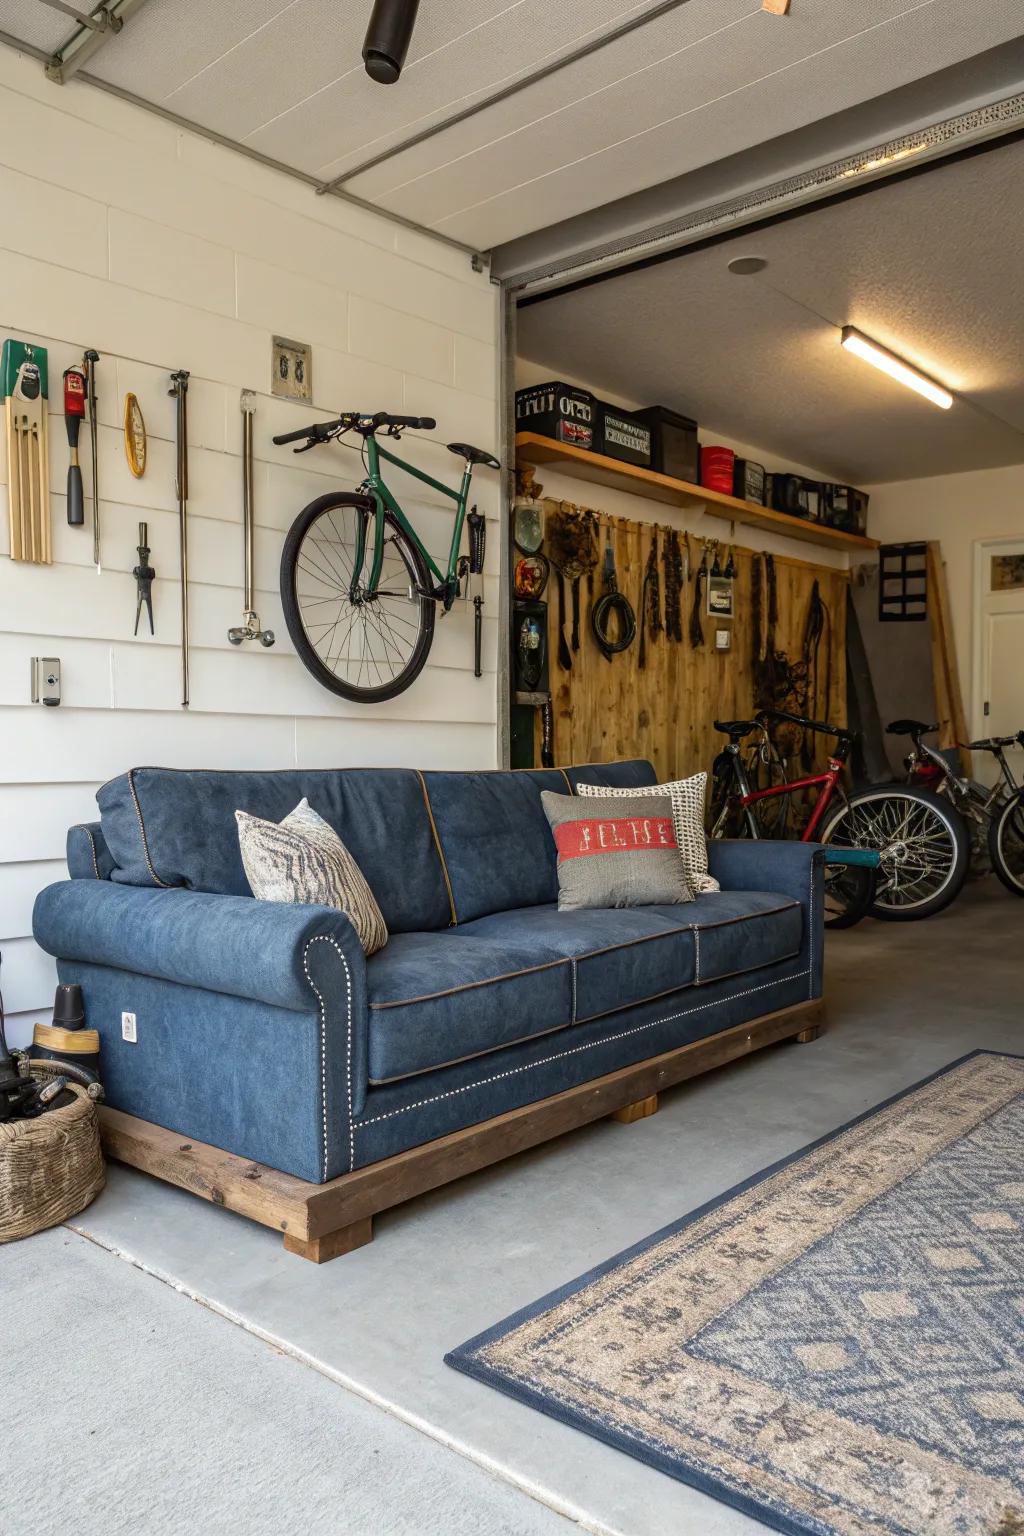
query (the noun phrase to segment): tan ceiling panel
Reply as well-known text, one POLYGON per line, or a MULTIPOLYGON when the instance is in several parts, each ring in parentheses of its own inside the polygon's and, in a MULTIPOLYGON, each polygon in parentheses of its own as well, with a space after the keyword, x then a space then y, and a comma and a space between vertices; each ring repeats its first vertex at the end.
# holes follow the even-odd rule
MULTIPOLYGON (((641 73, 594 88, 590 63, 608 64, 616 46, 558 75, 561 102, 552 103, 548 81, 352 181, 349 188, 391 209, 478 244, 495 244, 739 151, 946 66, 1020 33, 1021 0, 995 0, 978 7, 961 0, 935 0, 910 7, 909 0, 867 0, 856 7, 831 1, 781 21, 756 9, 719 36, 682 45, 661 62, 646 63, 641 73), (574 89, 579 72, 585 89, 574 89)), ((683 11, 643 29, 641 39, 700 20, 704 24, 730 7, 692 0, 683 11)))
POLYGON ((151 102, 163 104, 170 93, 249 37, 259 35, 262 28, 276 16, 290 12, 295 0, 151 0, 129 18, 121 33, 109 40, 89 62, 89 72, 151 102))
POLYGON ((486 6, 469 1, 460 26, 451 28, 443 39, 426 38, 421 28, 432 7, 422 7, 409 60, 398 86, 384 89, 367 79, 359 63, 361 33, 347 55, 359 66, 353 74, 332 79, 316 89, 293 90, 293 105, 248 134, 247 142, 255 149, 329 179, 502 87, 569 52, 589 38, 602 36, 609 28, 650 9, 657 0, 591 0, 572 9, 524 0, 497 5, 491 0, 486 6))
POLYGON ((1024 268, 1010 231, 1024 227, 1024 146, 1013 145, 973 157, 728 242, 520 310, 519 349, 527 358, 630 400, 675 406, 729 435, 859 484, 1024 462, 1024 268), (959 394, 950 412, 939 410, 840 349, 838 328, 850 322, 926 370, 959 394), (757 277, 736 277, 726 266, 738 254, 757 254, 769 262, 757 277))
POLYGON ((60 12, 35 0, 0 0, 0 30, 36 48, 42 49, 49 53, 56 51, 67 39, 76 28, 73 20, 60 12))

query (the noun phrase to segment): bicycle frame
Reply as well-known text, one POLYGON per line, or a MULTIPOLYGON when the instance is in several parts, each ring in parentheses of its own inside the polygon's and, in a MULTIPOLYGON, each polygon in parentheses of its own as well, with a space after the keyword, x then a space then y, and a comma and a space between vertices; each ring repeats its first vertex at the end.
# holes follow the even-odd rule
MULTIPOLYGON (((458 589, 457 568, 473 467, 467 461, 459 488, 455 490, 382 447, 371 433, 365 438, 368 462, 368 473, 360 488, 367 491, 375 500, 373 558, 365 591, 372 595, 378 591, 384 556, 384 508, 389 510, 407 538, 417 547, 438 583, 438 588, 419 594, 442 602, 446 611, 452 606, 458 589), (379 473, 381 458, 395 465, 456 503, 455 518, 446 571, 439 568, 379 473)), ((361 523, 358 530, 353 570, 356 574, 362 570, 366 549, 366 523, 361 523)))
POLYGON ((1007 799, 1020 789, 1002 746, 991 752, 1000 770, 1000 775, 986 794, 972 781, 958 774, 939 750, 918 738, 914 740, 914 755, 917 759, 916 768, 911 768, 908 775, 910 782, 930 782, 969 815, 991 821, 1007 799))
POLYGON ((749 836, 760 840, 760 830, 750 807, 762 800, 795 793, 813 786, 820 786, 820 792, 799 841, 812 842, 839 784, 844 762, 840 757, 830 756, 827 770, 782 784, 751 791, 738 746, 731 744, 723 750, 732 753, 734 781, 739 792, 733 799, 743 810, 749 836))

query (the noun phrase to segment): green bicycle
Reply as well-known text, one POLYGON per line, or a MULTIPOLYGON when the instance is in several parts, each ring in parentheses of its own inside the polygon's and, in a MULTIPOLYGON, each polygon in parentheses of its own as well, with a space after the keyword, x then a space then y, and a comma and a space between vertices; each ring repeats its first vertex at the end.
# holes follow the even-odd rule
POLYGON ((286 625, 298 655, 312 675, 328 690, 356 702, 371 703, 390 699, 410 686, 424 666, 432 643, 437 605, 448 613, 459 594, 466 559, 459 553, 473 468, 478 464, 501 468, 494 455, 465 443, 450 443, 447 448, 465 461, 458 491, 432 477, 378 444, 376 434, 383 428, 389 438, 400 439, 403 430, 434 430, 434 418, 353 412, 272 438, 279 445, 306 439, 296 454, 351 432, 363 437, 366 477, 354 492, 331 492, 315 499, 298 515, 286 538, 281 559, 281 594, 286 625), (457 503, 446 569, 440 570, 380 474, 382 458, 457 503))

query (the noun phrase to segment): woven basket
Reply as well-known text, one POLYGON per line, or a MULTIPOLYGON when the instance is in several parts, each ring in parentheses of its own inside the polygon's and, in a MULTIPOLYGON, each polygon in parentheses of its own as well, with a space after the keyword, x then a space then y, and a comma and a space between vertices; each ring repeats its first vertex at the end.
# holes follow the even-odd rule
POLYGON ((51 1110, 34 1119, 0 1122, 0 1243, 15 1240, 58 1224, 84 1210, 103 1187, 105 1178, 96 1107, 84 1089, 72 1083, 75 1103, 51 1110))

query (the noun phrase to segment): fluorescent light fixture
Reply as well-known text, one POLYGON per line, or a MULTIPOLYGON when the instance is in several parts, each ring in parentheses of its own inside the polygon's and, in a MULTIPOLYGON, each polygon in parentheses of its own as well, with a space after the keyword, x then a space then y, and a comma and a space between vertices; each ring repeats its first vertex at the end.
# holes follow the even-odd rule
POLYGON ((841 346, 910 389, 920 394, 942 409, 949 409, 953 402, 953 395, 943 387, 896 355, 869 338, 852 326, 846 326, 842 329, 841 346))

